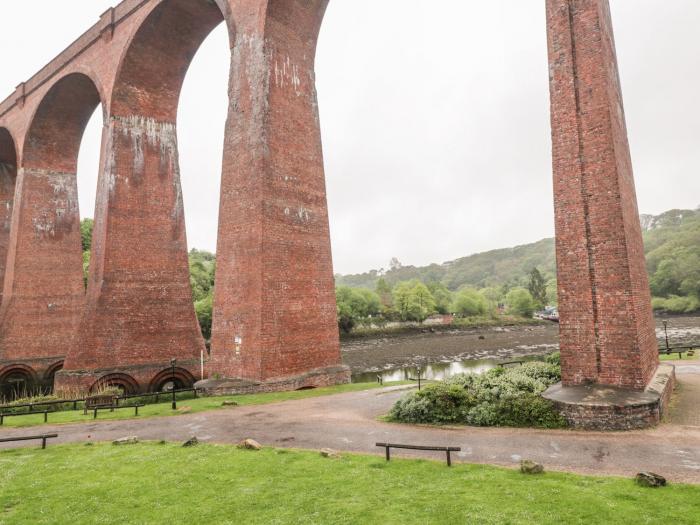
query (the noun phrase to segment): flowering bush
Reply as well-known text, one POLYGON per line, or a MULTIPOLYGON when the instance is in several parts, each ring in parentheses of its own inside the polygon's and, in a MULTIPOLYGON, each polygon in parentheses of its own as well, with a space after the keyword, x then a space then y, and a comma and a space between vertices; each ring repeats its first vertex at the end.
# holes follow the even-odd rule
POLYGON ((410 423, 461 424, 480 426, 503 426, 557 428, 565 426, 565 421, 554 409, 552 404, 540 396, 546 389, 561 380, 561 369, 553 356, 547 363, 532 362, 513 369, 496 368, 482 375, 466 374, 458 375, 441 382, 430 385, 420 391, 407 394, 396 403, 389 415, 392 420, 410 423))

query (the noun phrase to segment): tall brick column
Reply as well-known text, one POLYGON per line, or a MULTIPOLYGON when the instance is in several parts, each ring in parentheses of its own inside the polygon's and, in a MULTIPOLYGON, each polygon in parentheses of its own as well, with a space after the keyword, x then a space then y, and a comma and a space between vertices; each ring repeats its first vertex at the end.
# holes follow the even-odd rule
POLYGON ((564 386, 591 384, 611 385, 636 390, 644 390, 658 366, 658 354, 633 176, 608 0, 547 0, 552 120, 554 182, 562 369, 564 386))
POLYGON ((17 173, 17 168, 16 147, 13 139, 9 132, 3 128, 0 128, 0 304, 2 300, 2 283, 4 279, 6 261, 9 241, 15 185, 17 173))
POLYGON ((328 0, 297 1, 287 0, 267 1, 255 0, 231 2, 236 31, 232 52, 231 101, 227 125, 222 184, 210 375, 276 384, 280 388, 314 386, 349 381, 349 370, 341 366, 325 183, 314 66, 317 37, 328 0))
POLYGON ((26 364, 42 376, 50 367, 58 364, 69 351, 84 304, 85 292, 83 277, 81 239, 77 186, 77 159, 83 132, 91 115, 101 101, 93 82, 85 75, 75 74, 60 80, 46 96, 38 108, 26 137, 21 164, 18 171, 4 285, 3 302, 0 311, 0 357, 5 362, 26 364))
POLYGON ((99 179, 86 312, 80 326, 78 344, 68 356, 56 384, 62 388, 90 388, 99 380, 133 390, 154 389, 169 375, 171 357, 178 360, 177 381, 189 384, 200 378, 200 359, 205 347, 193 306, 189 269, 176 128, 177 105, 180 91, 189 63, 206 35, 223 20, 217 4, 184 0, 160 3, 140 26, 124 57, 116 78, 110 114, 103 138, 103 165, 99 179))

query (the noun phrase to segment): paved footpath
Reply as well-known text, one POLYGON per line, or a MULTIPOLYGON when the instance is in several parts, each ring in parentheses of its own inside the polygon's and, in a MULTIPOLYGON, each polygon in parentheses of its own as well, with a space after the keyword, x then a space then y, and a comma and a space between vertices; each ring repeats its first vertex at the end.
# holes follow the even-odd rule
MULTIPOLYGON (((456 460, 463 462, 516 466, 522 457, 544 463, 547 469, 592 474, 631 476, 642 470, 651 470, 677 482, 700 483, 700 387, 700 364, 680 364, 678 371, 681 395, 675 400, 670 422, 654 429, 624 433, 597 433, 560 430, 555 431, 497 428, 438 428, 385 423, 377 420, 405 392, 395 388, 343 394, 260 406, 236 407, 203 413, 138 420, 107 421, 84 424, 33 427, 29 432, 59 432, 59 443, 111 440, 134 435, 143 440, 183 441, 193 436, 210 443, 233 443, 251 437, 268 446, 316 449, 329 447, 337 450, 381 454, 374 443, 382 441, 420 445, 446 445, 463 447, 456 460)), ((397 451, 392 455, 441 458, 440 454, 417 452, 397 451)), ((28 429, 0 430, 0 438, 27 434, 28 429)))

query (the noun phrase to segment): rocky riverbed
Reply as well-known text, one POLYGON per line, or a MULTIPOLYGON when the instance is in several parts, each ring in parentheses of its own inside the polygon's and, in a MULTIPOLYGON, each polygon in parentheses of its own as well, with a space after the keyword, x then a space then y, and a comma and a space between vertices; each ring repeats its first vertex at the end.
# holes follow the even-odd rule
MULTIPOLYGON (((553 323, 535 326, 492 327, 481 329, 453 330, 430 333, 418 333, 345 340, 342 344, 343 362, 352 368, 353 375, 367 377, 380 372, 387 376, 390 372, 436 364, 435 370, 453 368, 451 364, 467 362, 483 363, 521 359, 548 354, 558 350, 558 325, 553 323)), ((657 336, 662 347, 665 343, 662 319, 668 320, 668 334, 671 345, 700 342, 700 315, 657 318, 657 336)))

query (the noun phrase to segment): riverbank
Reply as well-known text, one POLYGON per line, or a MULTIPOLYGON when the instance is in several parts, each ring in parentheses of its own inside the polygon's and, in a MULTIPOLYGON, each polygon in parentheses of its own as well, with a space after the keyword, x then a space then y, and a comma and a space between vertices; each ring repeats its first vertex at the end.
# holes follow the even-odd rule
MULTIPOLYGON (((387 333, 373 337, 343 338, 341 342, 343 362, 350 367, 355 376, 436 364, 446 365, 462 361, 498 360, 503 361, 536 357, 557 351, 559 347, 559 327, 557 323, 539 323, 535 325, 484 326, 469 328, 435 327, 407 332, 387 333)), ((667 329, 670 346, 700 342, 700 316, 666 316, 657 318, 657 335, 660 347, 665 345, 664 319, 668 321, 667 329)))

